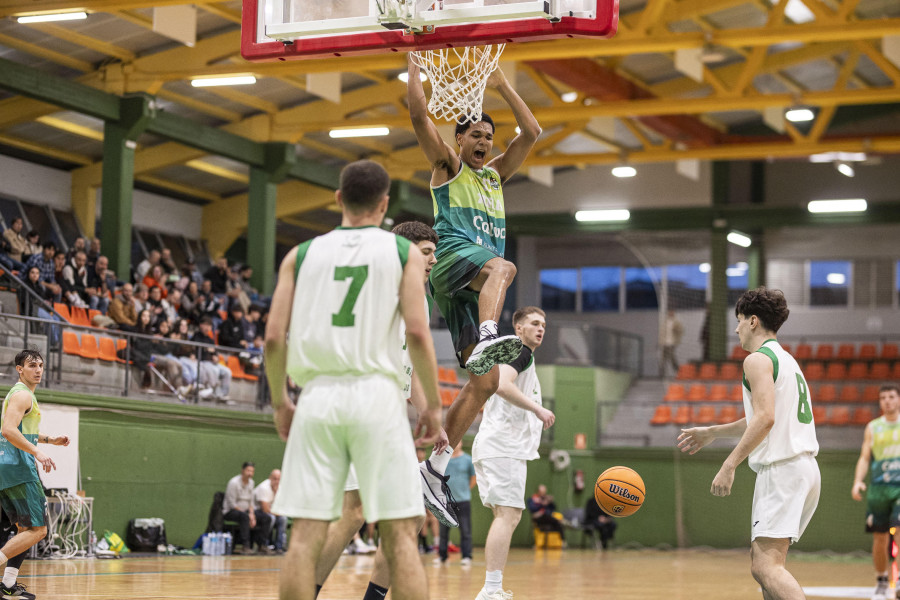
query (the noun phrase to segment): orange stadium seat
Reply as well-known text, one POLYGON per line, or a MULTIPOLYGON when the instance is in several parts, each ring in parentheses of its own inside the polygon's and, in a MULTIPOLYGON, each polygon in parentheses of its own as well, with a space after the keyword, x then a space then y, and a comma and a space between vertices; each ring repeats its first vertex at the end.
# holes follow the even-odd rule
POLYGON ((856 425, 866 425, 875 418, 875 416, 871 408, 867 407, 858 407, 852 412, 851 424, 856 425))
POLYGON ((742 370, 740 365, 735 363, 722 363, 718 379, 723 380, 737 380, 741 378, 742 370))
POLYGON ((869 374, 869 378, 875 380, 884 380, 890 377, 891 371, 889 363, 885 362, 873 362, 869 374))
POLYGON ((895 362, 891 371, 891 377, 889 378, 896 380, 900 379, 900 361, 896 362, 895 362))
POLYGON ((879 385, 866 385, 863 390, 862 401, 865 402, 878 402, 879 398, 879 385))
POLYGON ((451 368, 439 367, 439 380, 441 383, 445 383, 453 385, 457 385, 459 382, 457 373, 455 369, 451 368))
POLYGON ((725 384, 711 384, 708 400, 716 402, 726 401, 728 398, 728 386, 725 384))
POLYGON ((825 424, 827 416, 827 412, 825 407, 813 405, 813 416, 815 424, 825 424))
POLYGON ((81 343, 76 333, 71 331, 63 331, 62 341, 63 343, 63 352, 67 354, 81 356, 81 343))
POLYGON ((73 323, 69 308, 66 304, 62 303, 54 303, 53 306, 54 310, 61 315, 63 319, 69 323, 73 323))
POLYGON ((81 342, 82 358, 91 359, 95 360, 99 358, 99 350, 96 337, 93 334, 83 333, 81 337, 81 342))
POLYGON ((851 363, 847 373, 847 379, 863 379, 867 378, 868 374, 868 365, 863 362, 855 362, 851 363))
POLYGON ((660 405, 656 407, 653 417, 649 420, 652 425, 665 425, 670 423, 672 418, 671 409, 671 405, 660 405))
POLYGON ((817 381, 823 379, 825 376, 825 370, 823 364, 819 362, 809 362, 803 370, 805 376, 808 381, 817 381))
POLYGON ((736 384, 731 387, 729 398, 732 402, 743 402, 743 388, 742 384, 736 384))
POLYGON ((686 425, 692 422, 692 410, 690 406, 679 406, 673 419, 672 418, 672 422, 678 425, 686 425))
POLYGON ((834 406, 831 410, 830 414, 827 420, 827 424, 838 426, 848 425, 850 422, 850 411, 848 407, 842 406, 834 406))
MULTIPOLYGON (((117 356, 119 351, 124 350, 128 345, 128 340, 125 338, 116 338, 116 346, 117 356)), ((125 363, 125 359, 117 358, 117 362, 121 363, 125 363)))
POLYGON ((815 401, 826 403, 835 402, 837 399, 837 392, 835 384, 823 384, 817 389, 813 395, 815 401))
POLYGON ((834 362, 829 362, 825 372, 825 380, 842 380, 847 378, 847 368, 844 363, 834 362))
POLYGON ((724 424, 733 422, 738 420, 738 414, 737 407, 733 405, 724 405, 719 411, 717 418, 717 422, 720 424, 724 424))
POLYGON ((859 358, 863 360, 872 360, 877 358, 877 349, 875 344, 861 344, 859 351, 859 358))
POLYGON ((849 403, 854 403, 859 402, 861 398, 858 385, 844 385, 841 389, 839 400, 840 402, 849 403))
POLYGON ((706 400, 707 396, 707 390, 705 384, 692 384, 688 391, 687 400, 693 402, 706 400))
POLYGON ((99 354, 99 359, 110 362, 117 362, 116 347, 115 340, 112 338, 104 336, 100 336, 98 340, 99 354))
POLYGON ((685 386, 682 384, 670 384, 668 389, 663 399, 670 402, 675 401, 684 401, 687 397, 687 392, 685 386))
POLYGON ((701 364, 699 371, 698 378, 702 380, 714 380, 718 378, 718 366, 714 363, 709 363, 705 362, 701 364))
POLYGON ((842 360, 853 360, 856 355, 855 344, 840 344, 837 351, 836 358, 842 360))
POLYGON ((697 378, 697 370, 695 365, 691 363, 682 364, 679 368, 678 373, 676 378, 680 380, 688 380, 697 378))
POLYGON ((886 360, 892 360, 900 358, 900 347, 895 343, 883 343, 881 350, 880 358, 886 360))
POLYGON ((94 318, 99 315, 102 315, 102 312, 98 310, 92 309, 88 309, 88 319, 89 323, 93 326, 94 322, 94 318))
POLYGON ((716 420, 716 410, 714 406, 708 405, 704 405, 699 407, 695 414, 694 423, 702 425, 708 425, 714 423, 716 420))
POLYGON ((808 360, 812 358, 812 347, 808 344, 801 343, 797 345, 796 352, 793 357, 798 360, 808 360))
POLYGON ((749 353, 744 350, 740 345, 736 345, 731 349, 730 360, 736 360, 741 361, 748 356, 749 353))
POLYGON ((819 344, 816 349, 815 359, 821 361, 825 361, 834 358, 834 349, 833 345, 829 344, 819 344))
POLYGON ((454 400, 456 395, 455 390, 447 388, 441 388, 440 391, 441 402, 442 406, 447 407, 451 406, 454 400))
POLYGON ((91 324, 88 318, 87 309, 75 307, 70 307, 70 313, 72 320, 73 324, 90 328, 91 324))

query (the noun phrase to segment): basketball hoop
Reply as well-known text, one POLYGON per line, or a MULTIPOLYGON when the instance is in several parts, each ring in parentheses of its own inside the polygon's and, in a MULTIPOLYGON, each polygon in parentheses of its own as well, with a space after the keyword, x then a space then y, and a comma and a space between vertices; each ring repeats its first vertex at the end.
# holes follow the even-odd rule
POLYGON ((432 85, 432 92, 428 104, 428 111, 438 118, 459 123, 470 121, 476 122, 481 120, 483 99, 487 81, 490 75, 497 67, 505 44, 499 44, 491 46, 451 48, 416 51, 411 52, 412 59, 426 74, 432 85))

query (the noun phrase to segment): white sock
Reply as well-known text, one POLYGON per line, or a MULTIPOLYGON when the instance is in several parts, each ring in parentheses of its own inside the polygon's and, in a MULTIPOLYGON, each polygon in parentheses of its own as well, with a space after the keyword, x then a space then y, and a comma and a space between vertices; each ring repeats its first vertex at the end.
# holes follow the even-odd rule
POLYGON ((497 322, 492 320, 486 320, 480 324, 479 328, 479 332, 486 331, 493 335, 498 335, 499 329, 497 322))
POLYGON ((433 546, 439 546, 440 544, 440 536, 436 536, 433 541, 433 546))
POLYGON ((8 558, 4 553, 0 552, 0 564, 3 564, 7 562, 8 560, 8 558))
POLYGON ((486 571, 484 590, 489 594, 493 593, 502 589, 502 582, 503 574, 502 570, 498 570, 494 571, 486 571))
POLYGON ((3 585, 7 588, 11 588, 15 586, 19 569, 7 567, 4 572, 2 580, 3 585))
POLYGON ((453 450, 449 445, 439 454, 434 451, 429 459, 430 467, 442 475, 444 474, 448 465, 453 452, 453 450))

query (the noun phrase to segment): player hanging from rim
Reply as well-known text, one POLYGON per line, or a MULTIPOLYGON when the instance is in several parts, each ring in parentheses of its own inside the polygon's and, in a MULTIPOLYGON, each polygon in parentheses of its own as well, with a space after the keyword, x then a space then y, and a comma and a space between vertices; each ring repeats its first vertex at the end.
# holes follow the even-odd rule
POLYGON ((441 139, 437 128, 428 116, 424 91, 419 75, 420 68, 410 59, 408 63, 408 101, 411 119, 417 139, 431 166, 431 188, 435 211, 435 230, 440 238, 436 251, 437 261, 430 278, 433 296, 450 329, 459 363, 470 372, 470 377, 449 409, 445 424, 449 445, 441 452, 434 452, 429 459, 420 464, 426 505, 443 524, 453 527, 458 526, 444 475, 452 450, 460 441, 489 397, 497 391, 500 371, 492 368, 498 364, 508 364, 518 357, 523 344, 517 336, 499 336, 497 323, 504 303, 507 289, 515 277, 516 267, 504 258, 506 227, 502 183, 512 177, 521 166, 541 133, 541 128, 526 104, 517 94, 498 68, 490 76, 486 85, 496 88, 512 110, 520 131, 502 154, 490 159, 494 133, 493 121, 484 113, 480 121, 459 123, 456 128, 456 141, 459 146, 459 154, 441 139))
MULTIPOLYGON (((344 550, 365 522, 363 515, 358 483, 352 467, 345 486, 343 509, 341 518, 329 525, 327 537, 316 565, 316 594, 320 591, 344 550)), ((391 233, 407 239, 419 248, 425 261, 425 269, 423 283, 427 283, 428 277, 436 261, 433 253, 439 238, 432 228, 421 222, 412 221, 396 225, 391 233)), ((362 600, 382 600, 390 586, 390 574, 381 544, 379 543, 369 584, 362 600)), ((420 416, 428 408, 421 384, 413 372, 411 358, 404 342, 404 374, 406 378, 406 384, 403 389, 404 395, 420 416)), ((446 436, 442 430, 435 447, 443 447, 446 443, 446 436)), ((426 295, 426 302, 424 309, 427 315, 431 314, 430 298, 426 295)), ((418 532, 426 519, 423 515, 416 527, 418 532)))

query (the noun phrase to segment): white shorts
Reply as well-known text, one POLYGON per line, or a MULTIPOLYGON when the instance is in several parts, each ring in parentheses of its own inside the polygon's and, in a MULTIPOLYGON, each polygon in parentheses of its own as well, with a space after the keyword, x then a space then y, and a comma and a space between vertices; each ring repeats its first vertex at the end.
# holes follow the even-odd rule
POLYGON ((405 404, 396 381, 380 375, 369 376, 340 378, 320 376, 307 383, 300 396, 285 451, 280 489, 272 508, 273 512, 290 517, 331 521, 341 517, 344 490, 350 488, 348 478, 352 463, 355 468, 365 519, 370 522, 424 516, 419 472, 405 404))
POLYGON ((477 484, 481 501, 484 506, 490 508, 497 506, 525 509, 525 493, 527 469, 527 461, 523 459, 498 457, 483 459, 474 463, 477 484))
POLYGON ((819 469, 815 457, 807 453, 791 459, 762 467, 757 475, 753 500, 751 522, 751 541, 759 537, 778 539, 790 538, 792 543, 798 541, 809 523, 816 509, 820 496, 821 482, 819 469))

